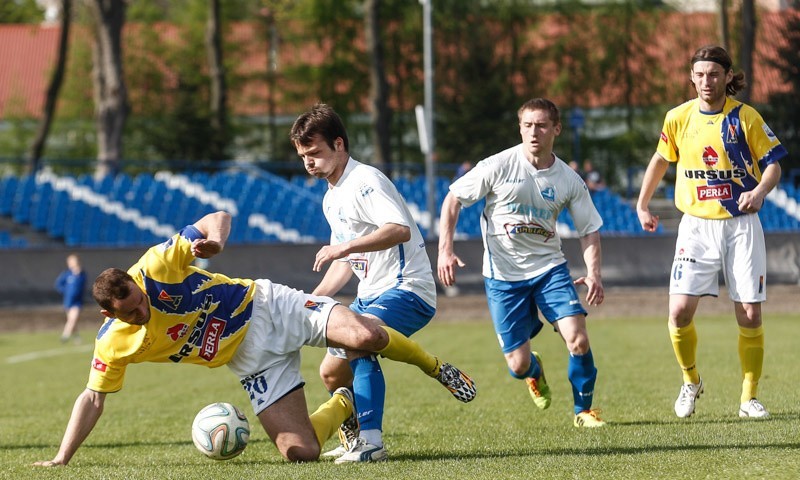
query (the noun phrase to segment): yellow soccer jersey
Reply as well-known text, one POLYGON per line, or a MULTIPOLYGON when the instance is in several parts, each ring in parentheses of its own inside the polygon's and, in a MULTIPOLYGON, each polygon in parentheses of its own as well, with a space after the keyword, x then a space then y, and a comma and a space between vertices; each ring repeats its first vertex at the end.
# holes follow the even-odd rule
POLYGON ((151 318, 146 325, 132 325, 116 319, 108 319, 98 332, 87 388, 100 392, 113 392, 122 388, 126 368, 129 363, 152 362, 190 363, 216 367, 226 364, 231 358, 244 337, 251 318, 255 285, 252 280, 232 279, 224 275, 207 272, 191 265, 195 258, 190 251, 192 241, 203 236, 195 227, 190 225, 162 244, 150 248, 128 272, 149 299, 151 318))
POLYGON ((738 208, 738 199, 742 193, 753 190, 760 181, 762 173, 767 166, 789 154, 755 109, 728 97, 721 112, 701 112, 698 99, 689 101, 669 111, 666 116, 657 149, 658 153, 669 162, 677 162, 675 204, 679 210, 693 216, 709 219, 723 219, 743 214, 738 208))

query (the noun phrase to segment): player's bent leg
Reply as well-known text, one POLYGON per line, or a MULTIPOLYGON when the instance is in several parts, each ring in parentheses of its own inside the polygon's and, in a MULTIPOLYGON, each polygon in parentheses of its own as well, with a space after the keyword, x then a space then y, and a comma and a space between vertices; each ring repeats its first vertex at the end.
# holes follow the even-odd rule
POLYGON ((530 395, 537 407, 542 410, 546 409, 550 406, 552 398, 552 394, 545 377, 541 357, 537 352, 530 352, 530 342, 526 341, 521 346, 510 352, 504 354, 509 370, 509 374, 513 377, 525 381, 527 387, 530 395))
MULTIPOLYGON (((258 417, 264 429, 283 457, 290 461, 312 461, 318 459, 320 452, 320 444, 315 428, 308 414, 307 405, 303 388, 297 388, 284 396, 259 413, 258 417)), ((330 437, 346 417, 347 408, 342 406, 339 423, 335 424, 328 433, 330 437)), ((337 395, 328 401, 338 401, 337 395)), ((331 419, 328 423, 332 426, 336 419, 331 419)))
MULTIPOLYGON (((327 390, 333 395, 338 388, 346 387, 353 391, 353 374, 346 356, 346 351, 343 349, 329 349, 320 365, 320 376, 327 390)), ((340 441, 340 445, 333 449, 321 454, 322 457, 337 458, 347 452, 359 434, 359 426, 358 421, 353 417, 354 422, 345 421, 339 428, 337 433, 340 441)))

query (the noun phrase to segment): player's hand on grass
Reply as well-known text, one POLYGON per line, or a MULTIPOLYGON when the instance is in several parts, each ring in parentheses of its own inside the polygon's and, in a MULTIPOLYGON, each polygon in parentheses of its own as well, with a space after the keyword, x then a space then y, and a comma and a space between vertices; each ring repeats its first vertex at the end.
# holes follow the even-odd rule
POLYGON ((601 280, 595 277, 587 276, 578 278, 574 283, 577 285, 583 285, 587 286, 588 290, 586 297, 586 301, 589 305, 596 306, 601 304, 604 299, 604 289, 601 280))
POLYGON ((205 239, 197 239, 192 242, 191 251, 196 258, 208 259, 216 255, 222 251, 223 245, 217 241, 205 239))

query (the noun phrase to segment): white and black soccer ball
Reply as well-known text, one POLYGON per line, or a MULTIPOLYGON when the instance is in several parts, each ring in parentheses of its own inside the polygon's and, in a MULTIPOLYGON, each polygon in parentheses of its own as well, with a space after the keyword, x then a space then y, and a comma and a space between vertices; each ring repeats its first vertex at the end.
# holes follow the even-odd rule
POLYGON ((199 451, 210 458, 217 460, 226 460, 238 456, 245 448, 248 442, 250 434, 249 422, 244 414, 232 404, 223 402, 218 402, 208 405, 199 411, 192 424, 192 439, 194 444, 199 451))

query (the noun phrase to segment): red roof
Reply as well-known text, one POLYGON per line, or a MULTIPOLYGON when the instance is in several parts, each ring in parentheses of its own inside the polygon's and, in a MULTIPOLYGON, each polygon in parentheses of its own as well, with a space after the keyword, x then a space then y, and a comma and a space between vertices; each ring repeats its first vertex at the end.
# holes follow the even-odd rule
MULTIPOLYGON (((702 13, 688 14, 671 13, 659 15, 658 33, 643 40, 647 46, 646 55, 657 60, 660 70, 667 73, 661 82, 665 87, 657 93, 659 98, 643 98, 637 88, 641 87, 635 78, 653 73, 644 64, 644 54, 632 51, 629 63, 633 79, 630 90, 619 80, 606 78, 594 91, 593 95, 581 98, 581 105, 588 107, 625 104, 626 100, 638 105, 658 102, 673 104, 694 96, 688 77, 688 61, 697 46, 716 42, 716 18, 714 14, 702 13)), ((0 118, 10 116, 37 117, 41 114, 50 75, 55 63, 59 31, 58 26, 14 25, 0 25, 0 118)), ((267 46, 260 28, 254 23, 234 24, 229 39, 243 46, 241 54, 245 60, 238 64, 239 72, 254 80, 243 84, 230 94, 231 110, 237 115, 261 115, 266 113, 268 86, 265 80, 267 65, 267 46)), ((754 76, 749 80, 753 87, 752 99, 754 103, 765 103, 771 93, 788 90, 789 86, 781 79, 778 71, 768 63, 776 57, 776 50, 787 41, 780 33, 789 16, 800 15, 798 10, 785 10, 780 12, 759 11, 758 17, 754 76)), ((569 35, 572 41, 585 42, 594 34, 588 28, 583 31, 572 31, 575 25, 562 18, 550 17, 544 23, 548 31, 544 34, 538 33, 528 40, 542 48, 548 40, 569 35)), ((309 45, 303 53, 288 43, 282 45, 279 62, 283 66, 321 62, 329 46, 309 45)), ((565 59, 565 65, 549 65, 540 72, 545 85, 550 85, 570 63, 565 59)), ((135 56, 143 51, 136 47, 136 37, 130 33, 141 26, 128 24, 126 28, 126 54, 135 56)), ((180 32, 171 25, 155 26, 166 41, 181 42, 180 32)), ((174 83, 177 77, 160 58, 150 58, 165 74, 165 82, 174 83)), ((288 87, 279 85, 275 101, 284 110, 294 108, 301 111, 305 105, 285 105, 281 93, 288 87)), ((72 30, 72 42, 89 38, 80 26, 72 30)), ((556 92, 547 91, 536 94, 549 96, 559 103, 570 104, 556 92)), ((355 49, 364 49, 363 39, 357 38, 352 41, 355 49)), ((136 110, 138 92, 130 92, 132 107, 136 110)), ((526 89, 526 79, 515 79, 521 91, 526 89)), ((91 88, 91 72, 85 72, 87 88, 91 88)), ((397 83, 391 77, 390 84, 397 83)))

